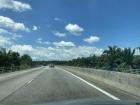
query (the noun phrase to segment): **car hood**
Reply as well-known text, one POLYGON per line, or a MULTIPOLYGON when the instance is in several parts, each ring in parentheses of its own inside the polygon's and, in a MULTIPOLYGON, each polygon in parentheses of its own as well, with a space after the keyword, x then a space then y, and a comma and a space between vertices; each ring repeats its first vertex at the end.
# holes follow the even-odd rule
POLYGON ((114 100, 110 101, 96 101, 92 99, 78 99, 76 100, 72 100, 64 101, 50 102, 38 104, 34 104, 37 105, 140 105, 140 101, 121 101, 123 100, 119 101, 114 101, 116 100, 112 101, 114 100))

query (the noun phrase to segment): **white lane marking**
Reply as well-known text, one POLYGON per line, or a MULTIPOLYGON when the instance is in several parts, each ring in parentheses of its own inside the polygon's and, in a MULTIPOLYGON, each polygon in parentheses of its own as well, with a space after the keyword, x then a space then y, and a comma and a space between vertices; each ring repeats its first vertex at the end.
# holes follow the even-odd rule
MULTIPOLYGON (((26 83, 29 84, 37 77, 34 78, 31 80, 26 83)), ((45 71, 43 69, 43 72, 42 70, 40 74, 45 71)))
POLYGON ((29 84, 35 79, 33 79, 29 81, 26 83, 29 84))
POLYGON ((83 79, 75 75, 74 74, 63 69, 62 70, 75 77, 87 84, 101 92, 106 95, 115 100, 121 100, 119 98, 111 94, 100 88, 94 85, 83 79))

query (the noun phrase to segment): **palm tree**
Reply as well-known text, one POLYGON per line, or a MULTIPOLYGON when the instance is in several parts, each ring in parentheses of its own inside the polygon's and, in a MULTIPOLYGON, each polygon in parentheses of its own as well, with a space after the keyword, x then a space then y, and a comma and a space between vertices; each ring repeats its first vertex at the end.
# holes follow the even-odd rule
POLYGON ((133 69, 133 61, 134 57, 135 49, 131 50, 131 48, 125 48, 122 52, 122 54, 123 62, 127 65, 132 67, 133 69))
POLYGON ((103 53, 107 58, 107 60, 106 65, 108 69, 113 70, 113 68, 117 68, 117 67, 121 62, 121 49, 116 46, 111 47, 113 46, 109 46, 108 49, 103 52, 103 53))
POLYGON ((8 52, 7 54, 6 49, 2 48, 0 50, 0 66, 9 66, 8 63, 9 62, 8 59, 8 52))
POLYGON ((8 67, 6 66, 10 67, 11 66, 19 66, 20 64, 19 65, 20 61, 20 57, 19 53, 15 52, 11 51, 13 50, 6 51, 6 49, 2 48, 0 50, 0 66, 8 67))
POLYGON ((6 49, 2 48, 0 50, 0 55, 4 55, 3 56, 7 54, 6 51, 6 49))
POLYGON ((10 53, 9 56, 11 58, 9 58, 12 66, 20 66, 20 56, 18 52, 8 52, 10 53))

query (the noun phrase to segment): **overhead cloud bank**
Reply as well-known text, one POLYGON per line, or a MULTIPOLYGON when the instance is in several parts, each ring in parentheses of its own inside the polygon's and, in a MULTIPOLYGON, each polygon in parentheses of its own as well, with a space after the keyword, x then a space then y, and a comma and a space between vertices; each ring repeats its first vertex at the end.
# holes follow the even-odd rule
MULTIPOLYGON (((16 43, 14 42, 17 41, 18 38, 22 38, 22 36, 23 35, 19 34, 19 31, 30 32, 29 28, 28 28, 23 24, 25 23, 16 22, 12 19, 8 17, 4 16, 0 16, 0 47, 2 47, 7 48, 11 46, 11 44, 12 44, 16 43), (18 33, 16 33, 17 31, 18 33)), ((22 1, 12 0, 0 0, 0 11, 1 9, 4 10, 8 10, 6 9, 18 12, 24 12, 24 11, 32 9, 30 5, 26 3, 20 2, 22 1)), ((34 28, 36 28, 35 26, 34 28)))
POLYGON ((81 35, 81 33, 85 30, 83 28, 76 24, 69 24, 65 26, 65 29, 71 33, 71 34, 75 35, 79 36, 77 35, 81 35))
MULTIPOLYGON (((34 47, 30 45, 15 45, 11 46, 10 50, 17 51, 22 54, 29 54, 33 59, 34 60, 69 60, 80 57, 87 57, 94 54, 97 55, 98 55, 102 54, 103 50, 104 49, 99 49, 95 47, 87 46, 80 46, 66 47, 57 47, 57 45, 59 45, 63 46, 63 43, 61 41, 60 43, 56 43, 55 42, 56 46, 50 47, 34 47)), ((70 43, 67 43, 68 46, 69 46, 70 43)))
POLYGON ((31 6, 29 4, 18 1, 14 0, 0 0, 0 9, 8 9, 19 12, 23 12, 27 10, 30 10, 31 8, 31 6))

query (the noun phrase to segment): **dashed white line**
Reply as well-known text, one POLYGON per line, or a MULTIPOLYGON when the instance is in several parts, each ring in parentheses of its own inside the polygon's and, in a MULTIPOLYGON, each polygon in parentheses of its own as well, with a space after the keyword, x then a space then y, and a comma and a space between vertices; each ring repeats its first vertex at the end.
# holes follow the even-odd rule
POLYGON ((108 96, 114 100, 121 100, 119 98, 111 94, 100 88, 92 84, 85 80, 81 78, 76 75, 75 75, 72 73, 63 69, 60 69, 75 77, 87 84, 92 87, 96 89, 104 94, 108 96))
POLYGON ((29 84, 35 79, 33 79, 29 81, 26 83, 29 84))

